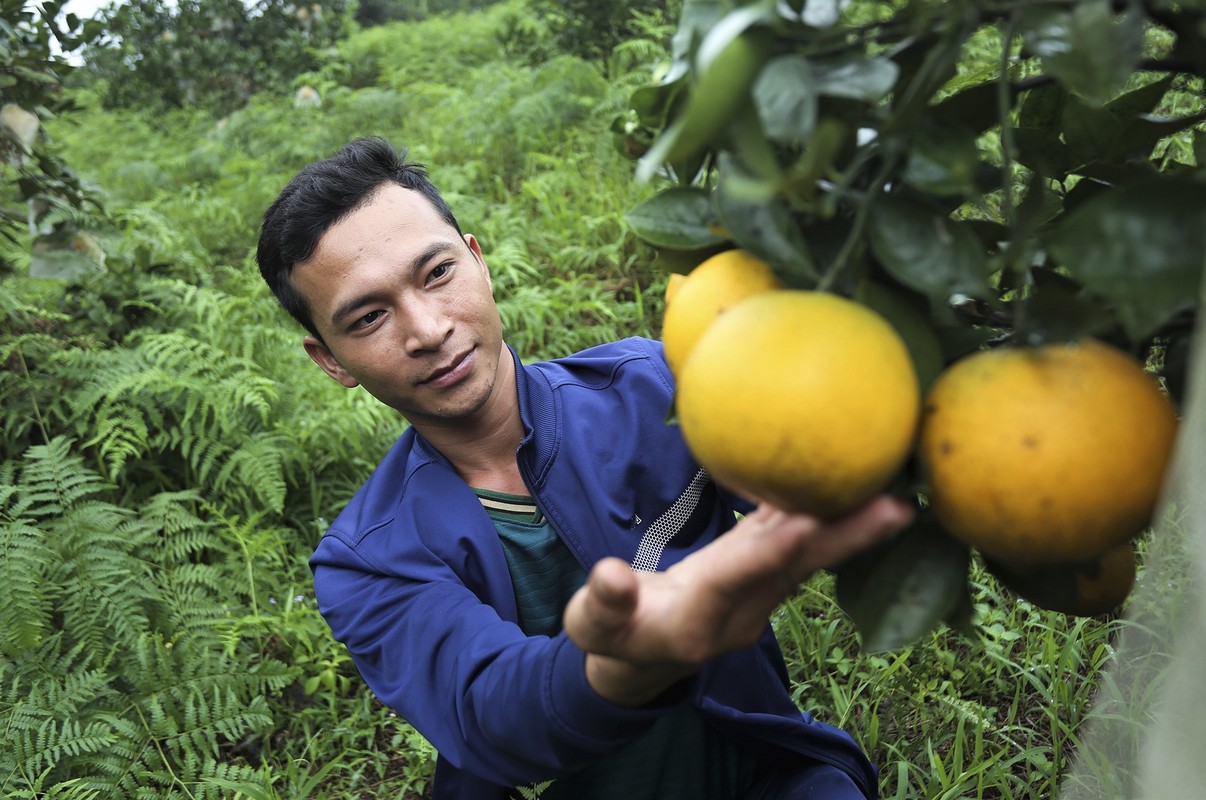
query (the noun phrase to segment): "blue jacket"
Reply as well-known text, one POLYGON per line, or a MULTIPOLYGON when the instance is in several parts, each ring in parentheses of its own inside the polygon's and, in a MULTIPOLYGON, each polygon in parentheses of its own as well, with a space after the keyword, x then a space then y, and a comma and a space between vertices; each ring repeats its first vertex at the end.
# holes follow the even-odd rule
MULTIPOLYGON (((799 753, 844 769, 869 799, 876 795, 875 770, 847 734, 801 713, 791 699, 783 660, 770 627, 760 644, 713 661, 659 706, 621 709, 596 695, 584 678, 584 654, 565 635, 528 637, 519 629, 512 583, 495 528, 474 494, 440 453, 408 428, 323 537, 311 561, 319 607, 338 640, 347 646, 362 676, 379 698, 422 733, 440 753, 434 797, 476 799, 504 797, 505 789, 571 772, 637 737, 676 702, 694 702, 712 723, 742 741, 753 741, 769 761, 799 753)), ((568 358, 525 366, 516 361, 519 404, 525 435, 516 459, 533 498, 566 544, 587 569, 605 556, 618 556, 641 568, 664 569, 733 526, 737 500, 719 491, 689 454, 676 426, 665 423, 674 387, 658 343, 639 338, 591 348, 568 358)))

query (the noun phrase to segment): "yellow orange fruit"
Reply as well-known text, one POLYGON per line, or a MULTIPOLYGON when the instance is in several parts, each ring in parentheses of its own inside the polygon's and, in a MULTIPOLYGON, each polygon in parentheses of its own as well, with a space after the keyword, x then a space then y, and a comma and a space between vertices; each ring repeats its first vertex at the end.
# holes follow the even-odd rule
POLYGON ((664 302, 668 305, 686 279, 686 275, 679 273, 670 273, 668 277, 664 293, 664 302))
POLYGON ((668 301, 663 320, 662 335, 666 358, 673 373, 677 375, 694 345, 715 320, 736 302, 758 293, 784 288, 769 265, 745 250, 735 249, 720 253, 705 260, 685 276, 673 293, 673 303, 668 301))
POLYGON ((885 488, 911 452, 919 416, 920 398, 917 378, 905 344, 888 322, 865 306, 829 293, 785 290, 755 294, 730 307, 705 332, 690 353, 677 381, 676 410, 683 434, 694 455, 719 483, 754 499, 829 518, 851 511, 885 488))
POLYGON ((1133 545, 1128 541, 1114 546, 1099 556, 1081 561, 1015 566, 989 560, 987 566, 1001 583, 1020 597, 1041 608, 1078 616, 1096 616, 1113 612, 1119 608, 1131 592, 1136 578, 1136 557, 1133 545))
POLYGON ((1089 338, 1070 344, 1053 344, 1034 348, 1008 347, 978 352, 952 365, 937 379, 926 397, 918 451, 929 489, 929 499, 940 523, 954 535, 991 556, 1014 563, 1063 561, 1095 557, 1144 530, 1152 515, 1174 443, 1178 420, 1173 406, 1154 380, 1135 359, 1113 347, 1089 338))

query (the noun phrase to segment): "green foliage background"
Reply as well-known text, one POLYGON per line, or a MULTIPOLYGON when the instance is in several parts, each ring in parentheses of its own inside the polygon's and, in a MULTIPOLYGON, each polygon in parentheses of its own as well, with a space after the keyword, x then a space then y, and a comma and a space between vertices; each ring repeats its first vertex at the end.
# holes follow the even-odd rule
MULTIPOLYGON (((62 213, 91 236, 104 255, 103 269, 79 270, 55 279, 31 276, 30 232, 0 247, 0 439, 0 795, 13 798, 422 797, 430 781, 434 754, 420 736, 371 697, 314 607, 306 561, 322 531, 398 435, 402 422, 359 391, 345 391, 312 366, 299 346, 300 332, 265 290, 252 258, 260 214, 301 166, 360 134, 382 134, 427 164, 466 228, 483 242, 509 341, 528 359, 550 357, 630 334, 657 336, 665 274, 652 247, 634 237, 623 216, 654 194, 612 142, 611 125, 669 55, 674 11, 650 2, 633 14, 615 48, 583 49, 566 38, 565 19, 522 0, 509 0, 472 11, 357 28, 352 19, 332 48, 241 98, 217 92, 207 104, 135 102, 112 108, 112 82, 81 74, 65 93, 79 109, 49 120, 39 152, 73 167, 96 207, 81 203, 62 213), (297 104, 293 92, 303 85, 317 90, 319 104, 297 104)), ((1110 654, 1116 619, 1071 620, 1011 600, 977 567, 972 574, 978 634, 967 638, 942 629, 895 653, 864 654, 825 577, 818 578, 777 616, 799 704, 854 732, 881 765, 886 797, 1049 797, 1057 786, 1110 654)), ((611 20, 620 4, 600 4, 599 19, 611 20)), ((155 87, 131 83, 133 98, 155 87)))
POLYGON ((297 331, 262 285, 252 257, 260 215, 293 172, 359 134, 383 134, 428 164, 465 225, 487 248, 509 341, 531 360, 634 333, 653 334, 658 292, 651 254, 625 229, 621 213, 645 195, 603 134, 659 42, 631 42, 622 78, 605 80, 605 64, 558 51, 552 28, 535 24, 523 3, 503 3, 473 14, 370 28, 344 39, 319 68, 220 109, 221 91, 203 108, 146 103, 134 108, 110 108, 112 84, 76 79, 70 94, 80 108, 51 121, 42 149, 71 164, 105 213, 75 212, 105 254, 104 267, 54 281, 30 276, 29 239, 19 236, 3 252, 12 265, 0 294, 0 578, 7 585, 0 611, 0 795, 7 797, 296 797, 423 793, 435 756, 416 733, 373 700, 314 608, 306 560, 322 531, 400 432, 403 423, 362 393, 345 391, 308 363, 297 331), (294 87, 306 83, 318 89, 321 105, 294 107, 294 87))

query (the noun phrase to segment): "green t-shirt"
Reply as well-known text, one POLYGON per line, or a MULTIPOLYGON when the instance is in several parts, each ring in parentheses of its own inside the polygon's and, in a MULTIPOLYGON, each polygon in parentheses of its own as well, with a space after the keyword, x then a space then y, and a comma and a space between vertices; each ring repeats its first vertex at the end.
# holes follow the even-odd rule
MULTIPOLYGON (((730 741, 706 724, 696 707, 686 704, 657 722, 646 734, 604 759, 571 776, 512 793, 513 798, 538 797, 542 800, 603 800, 613 798, 628 800, 667 800, 674 797, 695 800, 729 800, 740 797, 754 778, 754 761, 737 750, 730 741)), ((520 625, 526 634, 554 636, 561 631, 563 611, 571 596, 586 580, 586 572, 529 498, 477 489, 477 493, 498 531, 515 589, 520 625)))

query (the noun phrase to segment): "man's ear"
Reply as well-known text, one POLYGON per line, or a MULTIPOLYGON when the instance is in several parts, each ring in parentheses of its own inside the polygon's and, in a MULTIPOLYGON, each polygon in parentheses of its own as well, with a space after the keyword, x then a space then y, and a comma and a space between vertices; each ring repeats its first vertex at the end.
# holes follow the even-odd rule
POLYGON ((306 335, 303 340, 304 349, 314 362, 319 366, 332 378, 347 388, 353 388, 359 385, 359 381, 346 372, 323 342, 313 335, 306 335))
POLYGON ((473 234, 464 234, 464 240, 471 251, 483 272, 484 276, 492 293, 493 287, 492 278, 488 266, 485 261, 480 245, 473 234))

